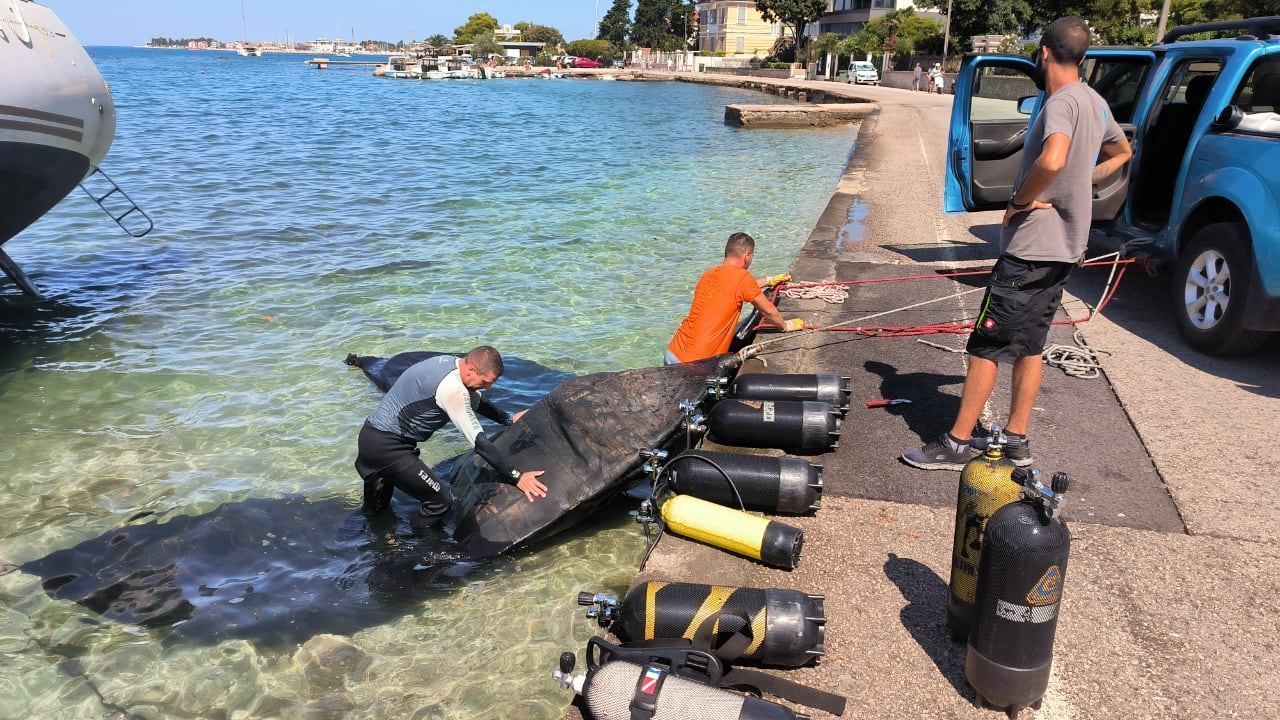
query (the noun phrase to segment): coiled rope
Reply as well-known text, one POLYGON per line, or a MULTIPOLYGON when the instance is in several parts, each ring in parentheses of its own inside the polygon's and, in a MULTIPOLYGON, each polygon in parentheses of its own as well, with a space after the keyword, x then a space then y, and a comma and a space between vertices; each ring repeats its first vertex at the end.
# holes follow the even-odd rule
MULTIPOLYGON (((762 347, 823 331, 855 332, 870 337, 904 337, 947 333, 967 334, 973 331, 973 323, 957 322, 910 326, 863 326, 864 321, 987 290, 981 287, 924 301, 824 327, 814 327, 761 341, 747 347, 737 353, 743 359, 760 354, 762 347)), ((841 304, 850 296, 846 288, 850 285, 961 277, 990 274, 990 269, 885 278, 867 278, 855 280, 818 283, 788 283, 775 288, 774 298, 781 296, 796 299, 820 299, 833 304, 841 304)), ((1044 356, 1046 364, 1062 369, 1069 376, 1087 379, 1101 376, 1100 352, 1088 345, 1077 327, 1073 335, 1076 346, 1057 344, 1045 349, 1044 356)), ((1154 268, 1137 258, 1121 258, 1118 251, 1086 260, 1081 267, 1110 266, 1110 271, 1097 306, 1084 305, 1089 308, 1088 315, 1080 319, 1053 321, 1055 325, 1079 325, 1088 321, 1101 312, 1113 297, 1129 264, 1137 263, 1150 274, 1154 268)), ((919 339, 924 344, 953 352, 964 351, 919 339)))

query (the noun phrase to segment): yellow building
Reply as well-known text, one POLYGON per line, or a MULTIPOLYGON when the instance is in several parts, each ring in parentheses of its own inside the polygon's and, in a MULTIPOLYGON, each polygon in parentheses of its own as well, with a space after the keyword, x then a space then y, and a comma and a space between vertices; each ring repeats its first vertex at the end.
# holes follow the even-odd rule
POLYGON ((698 49, 705 52, 720 52, 730 54, 769 54, 782 31, 780 24, 765 21, 758 11, 754 0, 705 0, 697 3, 698 19, 698 49))

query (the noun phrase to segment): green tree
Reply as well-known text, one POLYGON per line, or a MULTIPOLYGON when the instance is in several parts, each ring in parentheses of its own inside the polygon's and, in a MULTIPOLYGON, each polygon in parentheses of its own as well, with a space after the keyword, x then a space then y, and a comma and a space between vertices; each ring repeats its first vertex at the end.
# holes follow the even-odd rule
POLYGON ((520 40, 526 42, 542 42, 546 48, 553 49, 565 43, 565 39, 562 33, 555 27, 526 22, 516 23, 515 28, 521 31, 520 40))
POLYGON ((583 39, 573 41, 567 44, 565 50, 567 54, 571 55, 591 58, 607 64, 621 57, 621 50, 610 42, 606 40, 596 39, 583 39))
POLYGON ((545 50, 538 52, 533 61, 533 64, 539 67, 552 67, 555 63, 553 55, 545 50))
POLYGON ((826 63, 826 56, 830 53, 834 54, 841 41, 841 37, 835 33, 826 33, 821 35, 812 42, 810 51, 814 60, 820 62, 826 63))
POLYGON ((797 40, 797 57, 803 57, 804 40, 804 29, 811 22, 815 21, 826 11, 828 4, 827 0, 756 0, 756 8, 767 22, 779 22, 790 29, 797 40))
POLYGON ((478 33, 486 31, 491 32, 499 28, 499 24, 496 18, 487 12, 479 12, 471 15, 465 24, 455 29, 454 41, 458 44, 470 43, 478 33))
POLYGON ((437 33, 430 36, 424 41, 431 46, 438 49, 443 47, 449 44, 449 38, 442 34, 437 33))
POLYGON ((631 0, 614 0, 613 4, 601 20, 596 38, 608 41, 620 48, 625 48, 631 31, 631 19, 630 14, 631 0))
POLYGON ((914 55, 941 52, 943 26, 936 21, 916 16, 910 7, 890 12, 868 23, 855 34, 847 38, 840 45, 840 55, 882 55, 885 41, 889 36, 896 36, 894 54, 895 58, 909 58, 914 55))
POLYGON ((504 55, 504 50, 497 42, 492 31, 483 31, 476 34, 472 40, 473 45, 472 52, 472 57, 481 60, 487 59, 492 55, 504 55))
POLYGON ((683 0, 638 0, 631 35, 632 42, 638 46, 667 51, 685 49, 688 39, 696 29, 692 21, 693 6, 683 0))

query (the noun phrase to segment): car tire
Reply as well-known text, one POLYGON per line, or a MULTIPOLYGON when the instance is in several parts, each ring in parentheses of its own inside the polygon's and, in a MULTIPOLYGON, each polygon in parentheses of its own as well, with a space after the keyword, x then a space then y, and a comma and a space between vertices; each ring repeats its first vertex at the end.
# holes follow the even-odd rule
POLYGON ((1173 310, 1180 333, 1189 345, 1205 354, 1221 356, 1245 354, 1257 349, 1271 337, 1269 332, 1246 329, 1242 325, 1245 304, 1253 279, 1249 232, 1246 226, 1237 222, 1220 222, 1207 225, 1197 230, 1179 254, 1171 294, 1173 310))

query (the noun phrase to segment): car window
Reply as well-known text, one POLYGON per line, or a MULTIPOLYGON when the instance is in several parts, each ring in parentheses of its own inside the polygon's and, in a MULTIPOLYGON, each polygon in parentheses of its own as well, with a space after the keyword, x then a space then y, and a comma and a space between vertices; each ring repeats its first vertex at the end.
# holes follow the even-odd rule
POLYGON ((1258 61, 1250 71, 1237 91, 1232 103, 1242 111, 1243 117, 1237 129, 1244 131, 1272 135, 1280 135, 1280 57, 1272 56, 1258 61))
POLYGON ((1040 92, 1026 72, 1014 68, 991 65, 979 66, 976 76, 969 118, 974 121, 1027 121, 1027 116, 1018 112, 1018 101, 1021 97, 1038 95, 1040 92))
POLYGON ((1148 74, 1151 64, 1149 60, 1140 58, 1087 58, 1081 67, 1081 77, 1088 84, 1106 101, 1117 123, 1132 123, 1137 97, 1148 74))
POLYGON ((1194 84, 1204 85, 1206 82, 1211 86, 1221 69, 1221 62, 1217 60, 1200 60, 1183 63, 1175 72, 1173 81, 1167 87, 1162 101, 1167 104, 1176 103, 1188 104, 1187 89, 1194 84), (1209 81, 1196 81, 1202 77, 1208 77, 1209 81))

